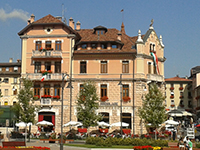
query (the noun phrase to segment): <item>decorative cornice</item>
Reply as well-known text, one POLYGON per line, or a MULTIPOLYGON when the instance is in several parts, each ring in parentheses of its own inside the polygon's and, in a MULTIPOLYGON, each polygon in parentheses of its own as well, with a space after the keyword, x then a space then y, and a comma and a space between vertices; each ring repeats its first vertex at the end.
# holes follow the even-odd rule
POLYGON ((24 35, 20 36, 21 39, 28 38, 48 38, 55 37, 53 38, 60 37, 64 37, 71 38, 75 38, 76 37, 75 34, 67 34, 69 35, 63 34, 65 35, 24 35))

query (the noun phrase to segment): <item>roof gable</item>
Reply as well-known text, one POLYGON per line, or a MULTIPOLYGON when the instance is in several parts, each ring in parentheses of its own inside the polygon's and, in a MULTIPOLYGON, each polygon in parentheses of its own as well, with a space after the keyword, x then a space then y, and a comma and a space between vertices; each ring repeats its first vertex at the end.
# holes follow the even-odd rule
POLYGON ((35 24, 48 23, 62 23, 62 21, 56 18, 49 14, 49 15, 46 16, 32 23, 35 24))
POLYGON ((165 79, 166 82, 171 81, 181 81, 179 82, 184 81, 191 82, 192 80, 184 78, 181 78, 177 76, 176 77, 170 78, 165 79))

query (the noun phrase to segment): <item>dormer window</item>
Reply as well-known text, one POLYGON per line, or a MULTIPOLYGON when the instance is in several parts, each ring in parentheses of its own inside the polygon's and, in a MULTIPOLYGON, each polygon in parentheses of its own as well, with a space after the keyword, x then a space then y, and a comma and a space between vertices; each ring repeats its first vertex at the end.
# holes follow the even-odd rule
POLYGON ((87 44, 83 44, 81 47, 82 49, 86 49, 87 48, 87 44))
POLYGON ((102 44, 101 47, 103 49, 107 49, 107 45, 106 44, 102 44))
POLYGON ((117 45, 113 44, 112 47, 112 49, 116 49, 117 47, 117 45))
POLYGON ((91 44, 91 48, 93 49, 97 49, 97 45, 95 44, 91 44))

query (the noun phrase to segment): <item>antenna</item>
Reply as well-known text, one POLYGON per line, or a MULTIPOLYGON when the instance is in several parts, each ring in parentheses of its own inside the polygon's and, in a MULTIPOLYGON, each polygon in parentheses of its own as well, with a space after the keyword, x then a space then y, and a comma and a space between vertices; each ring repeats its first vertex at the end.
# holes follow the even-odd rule
POLYGON ((65 16, 65 13, 66 9, 64 8, 64 4, 62 2, 62 20, 66 25, 67 23, 65 16))

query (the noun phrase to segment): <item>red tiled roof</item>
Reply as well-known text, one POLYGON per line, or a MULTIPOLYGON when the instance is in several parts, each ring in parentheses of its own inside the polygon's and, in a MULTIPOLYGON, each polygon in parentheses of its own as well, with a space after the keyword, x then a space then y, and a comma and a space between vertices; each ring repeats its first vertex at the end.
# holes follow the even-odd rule
POLYGON ((62 21, 56 18, 49 14, 49 15, 46 16, 32 23, 62 23, 62 21))
POLYGON ((170 78, 165 79, 165 81, 192 81, 192 80, 184 78, 181 78, 177 76, 176 77, 170 78))
POLYGON ((93 43, 91 42, 117 42, 122 44, 123 46, 121 50, 117 49, 105 50, 97 51, 99 50, 78 50, 74 52, 77 53, 107 53, 120 52, 118 53, 125 52, 136 52, 136 49, 133 49, 132 46, 135 45, 135 41, 137 40, 137 37, 130 37, 124 33, 120 33, 122 34, 121 40, 120 42, 117 38, 120 31, 116 29, 107 29, 107 33, 106 31, 102 36, 102 34, 98 35, 94 33, 94 29, 81 29, 81 30, 77 32, 80 34, 81 38, 82 39, 78 42, 84 43, 84 42, 88 43, 87 42, 93 43))

